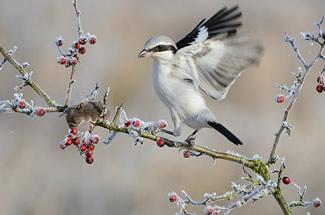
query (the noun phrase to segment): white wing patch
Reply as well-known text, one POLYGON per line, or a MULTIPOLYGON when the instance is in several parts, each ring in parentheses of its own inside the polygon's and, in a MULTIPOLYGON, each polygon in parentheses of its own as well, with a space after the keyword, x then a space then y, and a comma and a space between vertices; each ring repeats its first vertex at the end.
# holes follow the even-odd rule
POLYGON ((209 36, 208 29, 206 26, 201 26, 203 27, 199 28, 199 30, 198 34, 196 38, 193 42, 190 43, 190 45, 192 45, 205 41, 208 37, 209 36))

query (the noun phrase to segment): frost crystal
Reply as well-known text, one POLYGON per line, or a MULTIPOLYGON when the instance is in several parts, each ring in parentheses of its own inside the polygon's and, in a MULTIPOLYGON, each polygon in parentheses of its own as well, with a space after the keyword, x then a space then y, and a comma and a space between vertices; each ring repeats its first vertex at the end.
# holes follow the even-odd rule
POLYGON ((254 155, 252 155, 254 156, 250 158, 250 160, 254 160, 258 159, 263 160, 263 159, 260 155, 256 154, 254 155))
POLYGON ((109 145, 110 145, 113 140, 118 134, 119 133, 115 131, 111 131, 108 135, 108 136, 107 140, 104 140, 103 142, 106 149, 109 145))
MULTIPOLYGON (((122 124, 127 121, 128 121, 128 118, 124 109, 121 108, 119 119, 120 123, 122 124)), ((118 106, 116 109, 119 108, 118 106)))
POLYGON ((134 138, 136 146, 138 142, 139 143, 143 144, 143 138, 141 137, 140 136, 138 132, 139 131, 134 130, 130 130, 129 133, 130 136, 134 138))
POLYGON ((304 40, 311 41, 315 41, 316 39, 316 37, 314 33, 312 32, 301 32, 301 34, 304 39, 304 40))

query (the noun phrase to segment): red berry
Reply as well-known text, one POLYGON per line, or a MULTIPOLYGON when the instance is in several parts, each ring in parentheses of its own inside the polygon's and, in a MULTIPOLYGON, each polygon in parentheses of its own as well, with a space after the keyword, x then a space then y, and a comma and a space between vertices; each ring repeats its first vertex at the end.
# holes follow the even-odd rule
POLYGON ((71 128, 70 134, 71 132, 74 136, 75 135, 79 132, 78 131, 77 129, 73 127, 74 128, 71 128))
POLYGON ((139 127, 140 125, 140 121, 138 120, 137 119, 134 123, 134 127, 139 127))
POLYGON ((92 164, 94 161, 93 157, 92 156, 88 156, 87 158, 86 156, 86 161, 88 164, 92 164))
POLYGON ((163 147, 165 143, 165 141, 164 140, 159 138, 156 142, 159 147, 163 147))
POLYGON ((165 121, 160 121, 159 126, 161 128, 165 128, 167 125, 165 121))
POLYGON ((219 215, 219 214, 216 210, 213 215, 219 215))
POLYGON ((276 101, 279 103, 283 103, 285 101, 285 97, 283 95, 279 95, 279 97, 278 95, 276 101))
POLYGON ((57 58, 58 63, 62 65, 66 63, 66 58, 63 56, 61 56, 57 58))
POLYGON ((287 185, 290 184, 291 181, 289 177, 286 176, 282 178, 283 183, 287 185))
POLYGON ((73 44, 73 48, 78 49, 80 48, 80 43, 78 41, 74 41, 73 44))
POLYGON ((322 93, 323 89, 322 84, 321 86, 320 84, 316 86, 316 90, 318 93, 322 93))
POLYGON ((86 151, 86 156, 89 157, 91 157, 93 154, 93 150, 89 149, 86 151))
POLYGON ((73 58, 69 59, 70 66, 71 65, 76 65, 78 62, 76 58, 73 58))
POLYGON ((95 44, 97 40, 96 36, 93 35, 89 37, 88 40, 90 44, 95 44))
POLYGON ((189 158, 191 156, 191 152, 187 150, 183 153, 183 155, 185 158, 189 158))
POLYGON ((66 60, 65 67, 67 68, 71 66, 72 65, 70 61, 71 60, 66 60))
POLYGON ((206 210, 205 214, 208 215, 213 215, 211 214, 215 211, 211 208, 210 208, 206 210))
POLYGON ((320 75, 318 76, 317 77, 317 83, 320 83, 318 84, 323 85, 324 84, 323 79, 321 75, 320 75))
POLYGON ((41 108, 39 109, 38 109, 36 113, 37 113, 38 116, 44 116, 45 112, 46 111, 42 108, 41 108))
POLYGON ((81 54, 85 54, 86 52, 86 51, 85 47, 80 47, 78 50, 79 53, 81 54))
POLYGON ((65 144, 60 144, 60 147, 63 151, 67 146, 65 144))
POLYGON ((170 195, 169 198, 170 203, 171 202, 175 202, 177 200, 177 196, 175 195, 170 195))
POLYGON ((99 142, 99 138, 96 136, 92 138, 92 142, 95 144, 97 144, 99 142))
POLYGON ((79 145, 80 143, 80 139, 81 138, 77 137, 73 139, 73 144, 75 145, 79 145))
POLYGON ((130 120, 124 123, 125 127, 129 127, 131 125, 131 121, 130 120))
POLYGON ((86 36, 82 36, 79 38, 79 42, 81 45, 85 45, 87 42, 87 37, 86 36))
POLYGON ((55 41, 55 44, 60 47, 61 46, 63 45, 64 39, 60 36, 61 37, 57 37, 55 41))
POLYGON ((313 205, 315 208, 319 208, 320 207, 322 203, 320 199, 318 198, 316 198, 315 200, 314 198, 313 205))
POLYGON ((20 108, 22 109, 26 107, 26 103, 24 101, 20 101, 19 105, 19 109, 20 108))
POLYGON ((88 149, 90 150, 94 150, 95 148, 96 147, 92 144, 89 144, 88 149))
POLYGON ((65 141, 66 146, 70 146, 72 144, 72 140, 73 139, 69 138, 65 141))
POLYGON ((81 145, 80 148, 81 151, 83 151, 87 150, 87 147, 85 145, 81 145))

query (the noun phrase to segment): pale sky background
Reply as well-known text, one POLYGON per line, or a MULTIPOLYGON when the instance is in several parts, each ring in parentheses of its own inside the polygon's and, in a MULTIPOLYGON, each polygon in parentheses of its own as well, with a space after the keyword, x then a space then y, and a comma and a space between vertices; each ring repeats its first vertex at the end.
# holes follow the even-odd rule
MULTIPOLYGON (((219 120, 243 141, 244 145, 237 148, 218 133, 208 129, 202 130, 198 135, 198 143, 220 151, 232 150, 250 157, 257 153, 266 160, 276 132, 280 125, 286 103, 277 105, 273 100, 276 95, 282 92, 273 85, 277 83, 291 85, 293 81, 292 74, 300 64, 290 46, 284 42, 284 31, 298 39, 297 43, 306 59, 310 60, 316 51, 317 45, 312 46, 301 38, 300 31, 317 31, 313 23, 320 20, 325 13, 325 0, 250 1, 228 0, 182 0, 151 1, 147 0, 89 1, 79 0, 83 30, 96 35, 98 39, 96 46, 86 46, 88 52, 81 58, 82 62, 77 68, 76 81, 72 93, 72 104, 80 101, 81 96, 87 95, 98 81, 101 91, 101 99, 107 86, 111 87, 109 102, 111 110, 122 102, 129 117, 138 117, 146 121, 166 119, 172 130, 172 123, 167 109, 155 95, 151 81, 151 59, 138 59, 137 55, 151 36, 165 34, 177 41, 187 34, 204 17, 208 18, 224 6, 239 5, 243 13, 241 31, 249 34, 255 39, 262 41, 265 51, 260 66, 247 69, 231 89, 226 99, 219 102, 207 98, 209 105, 219 120)), ((194 200, 200 200, 206 192, 222 194, 230 189, 232 181, 243 184, 241 165, 219 160, 214 166, 212 160, 207 157, 184 159, 177 149, 158 148, 154 142, 146 140, 143 146, 134 146, 133 140, 127 135, 120 134, 107 150, 101 143, 94 151, 94 165, 87 165, 73 146, 62 152, 59 145, 68 129, 65 119, 54 112, 36 120, 20 114, 0 114, 0 191, 0 214, 11 215, 70 215, 107 214, 112 215, 175 214, 179 209, 167 200, 168 192, 174 191, 181 195, 181 190, 186 190, 194 200)), ((55 100, 62 105, 69 76, 69 71, 55 62, 59 55, 53 41, 58 36, 64 36, 66 50, 77 37, 76 20, 71 1, 61 0, 54 1, 44 0, 0 0, 0 42, 7 50, 16 45, 18 49, 14 56, 21 63, 27 61, 31 66, 27 69, 34 71, 33 80, 55 100)), ((325 172, 323 166, 325 162, 324 123, 325 94, 316 93, 316 78, 324 63, 319 61, 309 75, 299 98, 290 114, 289 123, 295 126, 290 139, 283 134, 277 153, 280 157, 285 157, 287 168, 284 173, 295 183, 308 188, 305 201, 319 196, 325 203, 325 172)), ((252 206, 248 205, 233 211, 231 215, 254 214, 274 215, 282 213, 271 195, 257 202, 252 206)), ((14 88, 22 82, 14 77, 18 74, 11 65, 6 64, 0 74, 0 100, 13 99, 14 88)), ((295 187, 282 185, 286 201, 298 200, 295 187)), ((324 207, 318 208, 294 208, 294 214, 305 214, 308 210, 313 215, 325 214, 324 207)), ((36 105, 45 105, 30 88, 24 88, 24 99, 34 100, 36 105)), ((108 131, 97 127, 94 132, 105 138, 108 131)), ((192 131, 183 126, 183 139, 192 131)), ((190 209, 198 214, 203 214, 203 207, 190 209)))

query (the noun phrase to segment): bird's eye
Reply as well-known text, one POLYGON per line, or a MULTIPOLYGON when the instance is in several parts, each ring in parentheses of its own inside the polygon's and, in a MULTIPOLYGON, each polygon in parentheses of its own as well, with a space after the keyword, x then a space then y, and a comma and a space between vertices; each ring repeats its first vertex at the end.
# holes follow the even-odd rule
POLYGON ((157 48, 158 51, 162 51, 163 49, 163 45, 158 45, 157 48))

